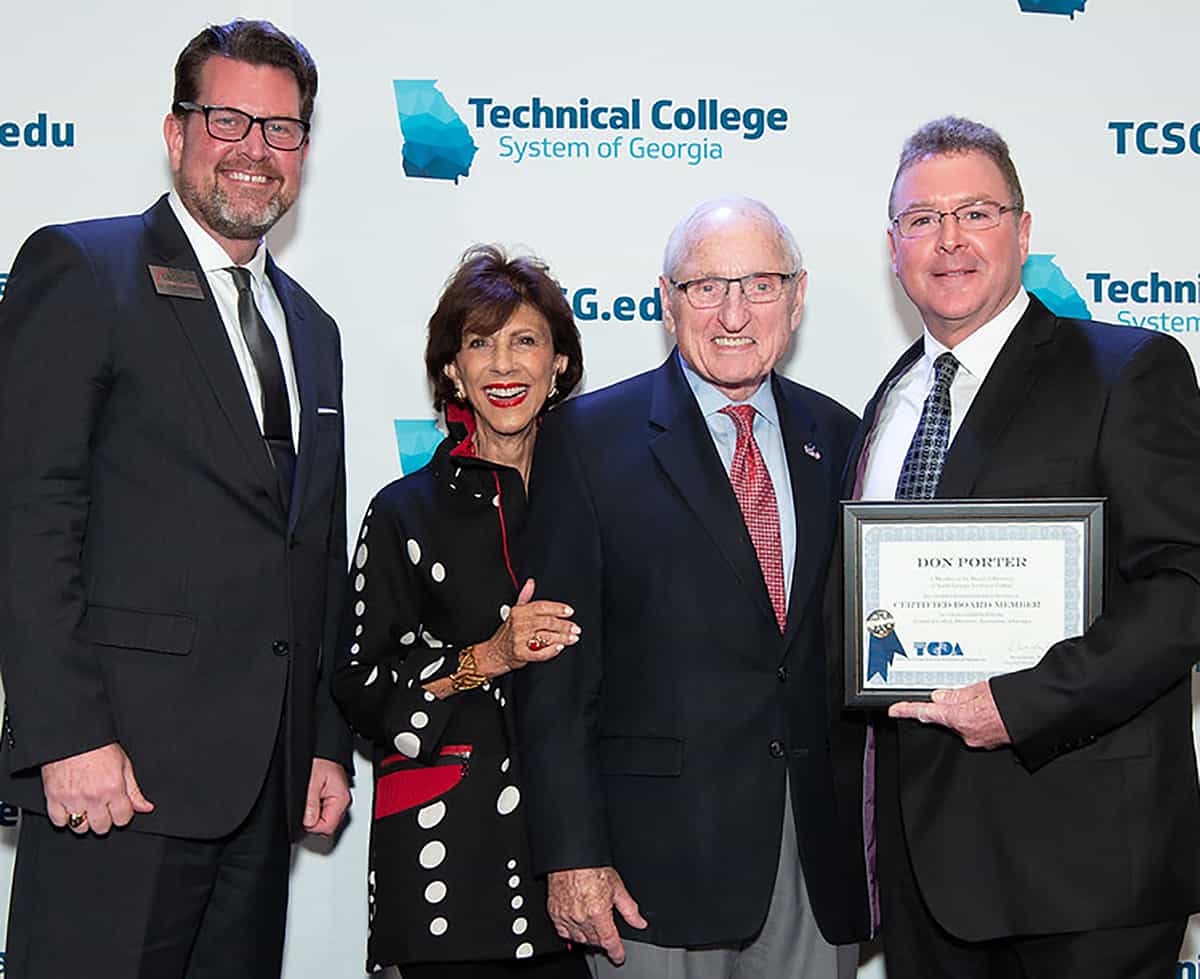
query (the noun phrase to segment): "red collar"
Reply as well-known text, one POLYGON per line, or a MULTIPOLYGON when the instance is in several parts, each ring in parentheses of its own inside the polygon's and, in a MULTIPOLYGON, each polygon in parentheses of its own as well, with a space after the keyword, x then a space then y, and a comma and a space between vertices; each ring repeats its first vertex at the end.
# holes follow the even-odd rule
POLYGON ((473 411, 468 407, 451 402, 446 405, 446 413, 447 427, 456 424, 462 425, 466 431, 466 435, 450 452, 450 456, 462 458, 476 458, 476 453, 473 441, 476 424, 473 411))

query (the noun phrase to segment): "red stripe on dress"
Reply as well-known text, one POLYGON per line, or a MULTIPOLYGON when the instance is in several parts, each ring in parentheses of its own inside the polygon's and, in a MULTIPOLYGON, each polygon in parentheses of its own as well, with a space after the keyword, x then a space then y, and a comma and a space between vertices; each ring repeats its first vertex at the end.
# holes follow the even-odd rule
POLYGON ((500 480, 497 472, 493 471, 493 475, 496 489, 496 496, 502 540, 502 548, 507 570, 515 590, 520 591, 520 587, 513 569, 509 550, 506 523, 504 515, 500 480))
MULTIPOLYGON (((378 820, 425 804, 446 793, 464 778, 464 764, 441 764, 400 770, 381 776, 376 783, 374 805, 374 819, 378 820)), ((465 763, 472 753, 472 745, 452 745, 443 747, 438 754, 442 757, 455 757, 465 763)), ((399 760, 412 761, 408 756, 398 754, 385 757, 380 764, 385 765, 399 760)))

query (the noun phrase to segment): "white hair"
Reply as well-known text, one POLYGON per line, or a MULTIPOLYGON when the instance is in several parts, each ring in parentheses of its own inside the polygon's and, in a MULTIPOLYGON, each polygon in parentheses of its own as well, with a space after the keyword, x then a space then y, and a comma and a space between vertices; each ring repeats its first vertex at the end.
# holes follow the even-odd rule
POLYGON ((702 235, 706 219, 715 212, 725 209, 760 221, 774 231, 779 245, 792 266, 790 271, 797 272, 802 268, 802 255, 791 231, 768 206, 757 200, 744 196, 735 195, 710 199, 699 204, 675 226, 669 237, 664 251, 663 276, 671 280, 678 268, 702 235))

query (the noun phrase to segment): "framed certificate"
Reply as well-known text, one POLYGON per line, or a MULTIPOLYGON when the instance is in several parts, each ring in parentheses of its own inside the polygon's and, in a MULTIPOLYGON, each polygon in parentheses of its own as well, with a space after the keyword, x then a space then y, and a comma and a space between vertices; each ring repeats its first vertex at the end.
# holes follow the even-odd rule
POLYGON ((1100 613, 1103 599, 1103 499, 1055 500, 952 500, 842 503, 844 546, 845 703, 847 707, 878 708, 903 700, 928 700, 933 689, 958 687, 1035 665, 1053 643, 1082 633, 1100 613))

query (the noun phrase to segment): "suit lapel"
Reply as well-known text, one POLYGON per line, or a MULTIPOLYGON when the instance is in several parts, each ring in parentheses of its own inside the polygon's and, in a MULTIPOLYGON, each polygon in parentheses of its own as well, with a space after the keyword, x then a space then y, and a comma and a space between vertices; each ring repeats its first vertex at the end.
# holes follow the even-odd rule
POLYGON ((704 419, 673 352, 663 366, 655 373, 650 416, 650 449, 685 503, 763 612, 774 623, 774 613, 756 554, 729 479, 719 457, 704 419))
POLYGON ((816 547, 824 547, 831 531, 826 522, 828 511, 828 488, 832 482, 828 470, 829 462, 821 454, 821 439, 811 412, 797 399, 793 398, 772 374, 771 383, 778 411, 792 493, 795 528, 795 545, 785 638, 785 649, 797 630, 810 592, 819 569, 810 557, 816 547))
POLYGON ((296 473, 291 495, 291 511, 289 515, 289 530, 293 530, 301 512, 304 494, 310 475, 315 451, 317 395, 316 391, 317 377, 316 353, 313 349, 311 332, 306 328, 304 307, 291 281, 281 273, 268 254, 265 269, 284 311, 300 402, 299 410, 300 426, 296 473))
POLYGON ((1032 295, 1029 306, 1006 341, 974 399, 947 453, 937 492, 937 497, 952 498, 969 497, 997 442, 1016 411, 1047 368, 1049 343, 1053 336, 1056 318, 1032 295))
POLYGON ((863 455, 867 442, 876 422, 878 413, 891 389, 923 352, 924 342, 921 336, 910 346, 893 366, 878 387, 864 410, 863 416, 852 441, 845 468, 842 475, 842 499, 849 499, 853 497, 864 461, 863 455))
POLYGON ((175 315, 250 466, 259 480, 270 490, 273 499, 277 499, 278 486, 273 467, 242 377, 204 273, 164 196, 143 215, 150 245, 161 263, 169 267, 194 270, 205 294, 205 300, 158 296, 158 301, 169 304, 175 315))

